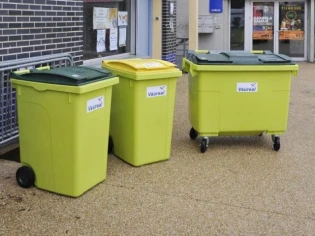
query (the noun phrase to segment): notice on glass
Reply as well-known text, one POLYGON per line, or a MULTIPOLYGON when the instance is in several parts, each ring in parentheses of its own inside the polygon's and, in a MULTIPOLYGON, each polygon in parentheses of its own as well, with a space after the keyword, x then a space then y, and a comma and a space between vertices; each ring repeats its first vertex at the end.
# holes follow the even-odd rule
POLYGON ((118 26, 127 26, 128 24, 128 12, 120 11, 118 13, 118 26))
POLYGON ((97 36, 96 51, 98 52, 102 52, 106 51, 105 44, 106 37, 104 36, 106 36, 105 33, 106 30, 97 30, 97 36))
POLYGON ((256 40, 271 40, 273 39, 274 29, 274 3, 266 3, 254 2, 253 5, 253 39, 256 40))
POLYGON ((116 26, 116 28, 112 27, 111 26, 110 33, 110 51, 113 51, 118 49, 117 45, 118 41, 118 31, 116 26))
MULTIPOLYGON (((279 13, 280 27, 279 39, 282 40, 300 40, 304 41, 304 16, 305 12, 304 7, 304 3, 295 2, 295 3, 286 4, 281 2, 279 7, 280 9, 279 13)), ((300 45, 297 43, 292 47, 296 49, 296 45, 300 45)), ((290 43, 290 47, 291 49, 291 45, 290 43)))
POLYGON ((94 7, 93 10, 93 29, 104 29, 109 28, 108 10, 110 9, 106 8, 102 8, 94 7))
POLYGON ((126 45, 126 29, 127 31, 126 27, 120 27, 119 30, 119 47, 127 46, 126 45))
POLYGON ((109 11, 108 15, 109 17, 110 29, 113 28, 117 28, 117 16, 118 12, 116 8, 110 8, 109 11))
POLYGON ((117 44, 118 46, 118 37, 117 14, 118 12, 116 8, 110 8, 109 11, 110 30, 110 51, 113 51, 118 49, 117 44))

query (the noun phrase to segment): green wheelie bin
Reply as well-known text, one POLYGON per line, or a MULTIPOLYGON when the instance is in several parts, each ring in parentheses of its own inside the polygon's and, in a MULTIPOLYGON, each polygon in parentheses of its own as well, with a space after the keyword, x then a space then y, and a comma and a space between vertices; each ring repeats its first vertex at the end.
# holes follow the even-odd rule
POLYGON ((102 67, 110 71, 120 79, 120 83, 113 88, 111 117, 110 128, 110 140, 109 149, 113 149, 114 154, 131 165, 135 166, 139 166, 169 159, 170 158, 173 120, 177 79, 182 75, 181 71, 175 67, 175 65, 166 61, 151 59, 131 59, 127 60, 103 60, 102 67))
POLYGON ((16 177, 19 185, 26 188, 35 184, 36 187, 56 193, 73 197, 77 197, 105 179, 107 170, 107 145, 108 141, 112 86, 118 83, 119 79, 104 69, 91 68, 79 67, 42 68, 38 70, 11 73, 11 82, 16 89, 18 110, 20 151, 20 158, 22 166, 17 170, 16 177))
POLYGON ((190 131, 190 139, 196 139, 198 135, 202 137, 201 144, 201 152, 205 152, 209 144, 209 137, 215 136, 234 135, 260 135, 265 132, 272 136, 273 147, 277 152, 280 148, 280 135, 286 131, 287 127, 291 84, 291 76, 297 74, 298 66, 289 57, 279 54, 274 54, 268 51, 251 51, 253 52, 241 51, 217 52, 213 53, 204 51, 191 51, 186 58, 183 59, 183 67, 185 71, 189 73, 188 77, 189 83, 189 119, 192 127, 190 131))

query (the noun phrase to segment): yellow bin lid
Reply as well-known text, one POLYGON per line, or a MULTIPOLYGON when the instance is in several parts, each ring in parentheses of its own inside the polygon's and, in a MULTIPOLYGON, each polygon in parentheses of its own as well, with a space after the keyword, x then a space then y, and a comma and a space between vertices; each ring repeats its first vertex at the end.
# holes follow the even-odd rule
POLYGON ((181 77, 182 73, 176 66, 176 65, 167 61, 155 59, 127 59, 123 60, 102 60, 102 67, 112 72, 113 74, 136 80, 146 80, 155 79, 168 78, 181 77))

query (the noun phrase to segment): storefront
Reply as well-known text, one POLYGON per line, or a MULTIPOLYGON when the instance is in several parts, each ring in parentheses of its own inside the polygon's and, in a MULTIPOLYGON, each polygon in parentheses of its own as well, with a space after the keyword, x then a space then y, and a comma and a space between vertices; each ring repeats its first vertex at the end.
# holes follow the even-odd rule
POLYGON ((198 44, 190 45, 190 48, 197 47, 200 49, 217 50, 269 50, 275 53, 279 53, 287 55, 298 61, 314 61, 314 0, 297 0, 291 1, 273 0, 200 0, 196 2, 199 10, 197 16, 191 15, 188 17, 193 18, 198 17, 198 28, 205 27, 205 19, 209 16, 208 26, 213 29, 208 32, 199 30, 198 35, 190 34, 190 38, 198 37, 198 44), (216 11, 211 11, 211 4, 218 6, 216 11))
POLYGON ((308 36, 307 11, 307 4, 305 0, 285 1, 262 1, 258 0, 252 1, 246 1, 232 1, 230 14, 231 20, 231 36, 230 49, 261 50, 269 50, 273 52, 287 55, 295 59, 304 61, 308 59, 308 47, 311 47, 307 43, 308 36))

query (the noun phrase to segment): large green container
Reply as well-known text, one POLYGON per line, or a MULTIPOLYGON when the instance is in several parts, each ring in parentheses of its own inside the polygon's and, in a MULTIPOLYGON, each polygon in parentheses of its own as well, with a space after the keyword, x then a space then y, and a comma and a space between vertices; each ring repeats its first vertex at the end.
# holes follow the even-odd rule
POLYGON ((270 52, 251 52, 239 51, 208 53, 195 51, 189 53, 188 57, 183 59, 183 69, 189 73, 189 117, 192 128, 190 132, 190 136, 193 140, 199 135, 203 138, 201 142, 201 151, 205 152, 209 143, 209 137, 213 136, 228 135, 259 135, 265 132, 272 135, 275 150, 279 150, 280 146, 280 140, 279 135, 284 133, 287 127, 291 81, 292 74, 296 75, 298 67, 290 58, 284 55, 277 55, 270 52))
POLYGON ((109 128, 112 86, 118 83, 118 78, 113 76, 110 72, 101 69, 82 67, 64 67, 40 71, 36 70, 23 74, 11 74, 11 82, 16 89, 18 109, 21 162, 23 166, 17 170, 17 180, 21 187, 29 187, 34 183, 38 188, 65 195, 76 197, 80 195, 105 179, 107 166, 107 147, 109 128))
POLYGON ((131 59, 127 60, 103 61, 102 67, 107 69, 120 78, 119 86, 115 86, 113 91, 110 130, 110 134, 113 142, 115 155, 134 166, 138 166, 169 159, 170 155, 175 97, 176 91, 176 84, 178 77, 182 74, 180 70, 176 68, 174 64, 162 60, 146 59, 131 59))

